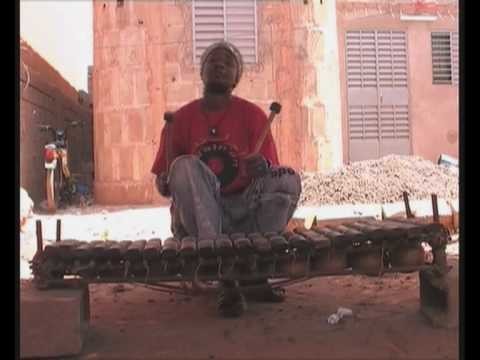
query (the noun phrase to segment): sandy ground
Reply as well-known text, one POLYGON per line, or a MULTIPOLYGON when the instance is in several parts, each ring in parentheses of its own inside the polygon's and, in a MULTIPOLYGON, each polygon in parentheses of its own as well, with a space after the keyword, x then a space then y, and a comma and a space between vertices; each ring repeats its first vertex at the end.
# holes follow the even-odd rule
MULTIPOLYGON (((352 359, 458 359, 458 329, 434 329, 419 312, 419 282, 417 273, 407 274, 389 274, 380 278, 359 276, 317 278, 287 288, 287 302, 280 304, 249 303, 246 313, 239 319, 222 319, 217 316, 214 293, 192 297, 155 291, 136 284, 127 284, 121 287, 112 284, 90 285, 91 309, 90 329, 82 354, 74 359, 352 359), (326 319, 340 307, 351 308, 354 316, 345 318, 335 325, 328 324, 326 319)), ((74 209, 52 216, 35 214, 21 236, 22 277, 29 278, 27 261, 35 250, 35 219, 42 219, 44 237, 51 240, 55 238, 56 218, 62 218, 63 238, 92 239, 104 237, 115 240, 133 238, 165 237, 170 235, 168 208, 94 208, 74 209)), ((458 260, 458 241, 449 245, 450 262, 458 260)))
POLYGON ((280 304, 250 304, 245 314, 239 319, 221 319, 216 314, 214 295, 198 296, 194 298, 157 292, 135 285, 126 285, 121 292, 115 291, 115 285, 91 286, 91 329, 82 355, 75 359, 303 359, 458 359, 458 329, 433 329, 419 312, 418 276, 414 274, 387 275, 382 278, 352 277, 336 277, 316 279, 289 287, 287 302, 280 304), (339 306, 347 307, 353 310, 353 316, 333 326, 327 323, 327 316, 336 311, 339 306))

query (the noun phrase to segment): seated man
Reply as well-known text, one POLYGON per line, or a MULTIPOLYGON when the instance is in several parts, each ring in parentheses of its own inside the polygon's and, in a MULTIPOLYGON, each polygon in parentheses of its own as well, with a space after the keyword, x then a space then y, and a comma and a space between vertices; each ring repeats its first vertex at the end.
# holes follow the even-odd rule
MULTIPOLYGON (((157 190, 165 197, 171 196, 172 231, 175 237, 181 238, 188 235, 197 237, 199 242, 203 239, 212 239, 221 234, 283 231, 294 212, 301 192, 301 179, 293 169, 279 166, 276 148, 272 135, 269 131, 258 154, 251 154, 268 121, 264 112, 257 105, 231 94, 241 77, 243 68, 242 58, 237 48, 230 43, 222 41, 214 44, 205 50, 201 59, 201 76, 204 86, 203 97, 186 104, 177 111, 168 131, 164 127, 158 152, 152 170, 156 177, 157 190), (166 148, 171 152, 172 164, 167 164, 166 148)), ((240 315, 243 309, 243 296, 233 284, 223 281, 220 293, 219 309, 223 315, 240 315)), ((261 299, 280 302, 284 297, 273 290, 265 279, 261 299)))

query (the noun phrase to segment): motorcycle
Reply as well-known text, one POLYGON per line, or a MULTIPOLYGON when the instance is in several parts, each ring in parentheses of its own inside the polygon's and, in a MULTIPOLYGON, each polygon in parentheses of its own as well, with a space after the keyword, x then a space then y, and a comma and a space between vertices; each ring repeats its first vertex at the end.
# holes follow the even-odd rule
POLYGON ((68 166, 68 130, 79 125, 79 121, 73 121, 68 123, 65 129, 55 128, 49 125, 38 125, 41 132, 50 132, 53 136, 53 141, 47 143, 44 147, 44 165, 46 172, 45 178, 46 190, 46 205, 48 211, 54 212, 57 208, 61 208, 72 204, 76 191, 76 185, 68 166))

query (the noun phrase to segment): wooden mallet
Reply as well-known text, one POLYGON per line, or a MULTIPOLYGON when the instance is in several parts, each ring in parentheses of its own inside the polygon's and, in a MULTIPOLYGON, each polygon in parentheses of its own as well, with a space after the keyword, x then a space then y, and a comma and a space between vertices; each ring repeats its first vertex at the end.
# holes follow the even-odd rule
POLYGON ((165 147, 166 169, 167 174, 169 171, 169 167, 171 162, 172 150, 173 143, 172 142, 171 125, 173 124, 174 116, 173 112, 165 112, 164 115, 164 119, 166 128, 165 139, 165 143, 166 149, 165 147))
MULTIPOLYGON (((257 140, 253 152, 252 152, 243 158, 247 159, 259 153, 260 150, 268 133, 270 130, 270 126, 273 121, 274 117, 281 111, 281 105, 276 102, 272 102, 270 106, 270 113, 267 121, 262 132, 257 140)), ((240 176, 246 176, 246 169, 242 165, 240 172, 240 176)))
POLYGON ((280 104, 276 102, 272 102, 270 106, 270 112, 267 123, 264 128, 260 136, 257 141, 257 142, 253 151, 249 156, 259 153, 260 150, 268 133, 270 130, 270 126, 275 116, 280 113, 281 109, 281 105, 280 104))

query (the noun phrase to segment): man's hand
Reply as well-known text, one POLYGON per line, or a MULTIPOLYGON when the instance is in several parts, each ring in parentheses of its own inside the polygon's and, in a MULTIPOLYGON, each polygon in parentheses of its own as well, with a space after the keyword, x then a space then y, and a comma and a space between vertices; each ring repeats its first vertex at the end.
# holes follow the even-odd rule
POLYGON ((256 178, 264 176, 267 172, 268 168, 268 164, 265 158, 260 154, 255 154, 250 156, 249 156, 244 159, 245 163, 246 172, 248 176, 256 178))
POLYGON ((170 190, 168 184, 168 174, 164 172, 163 172, 156 177, 156 186, 158 191, 162 196, 166 197, 170 197, 171 195, 170 190))

